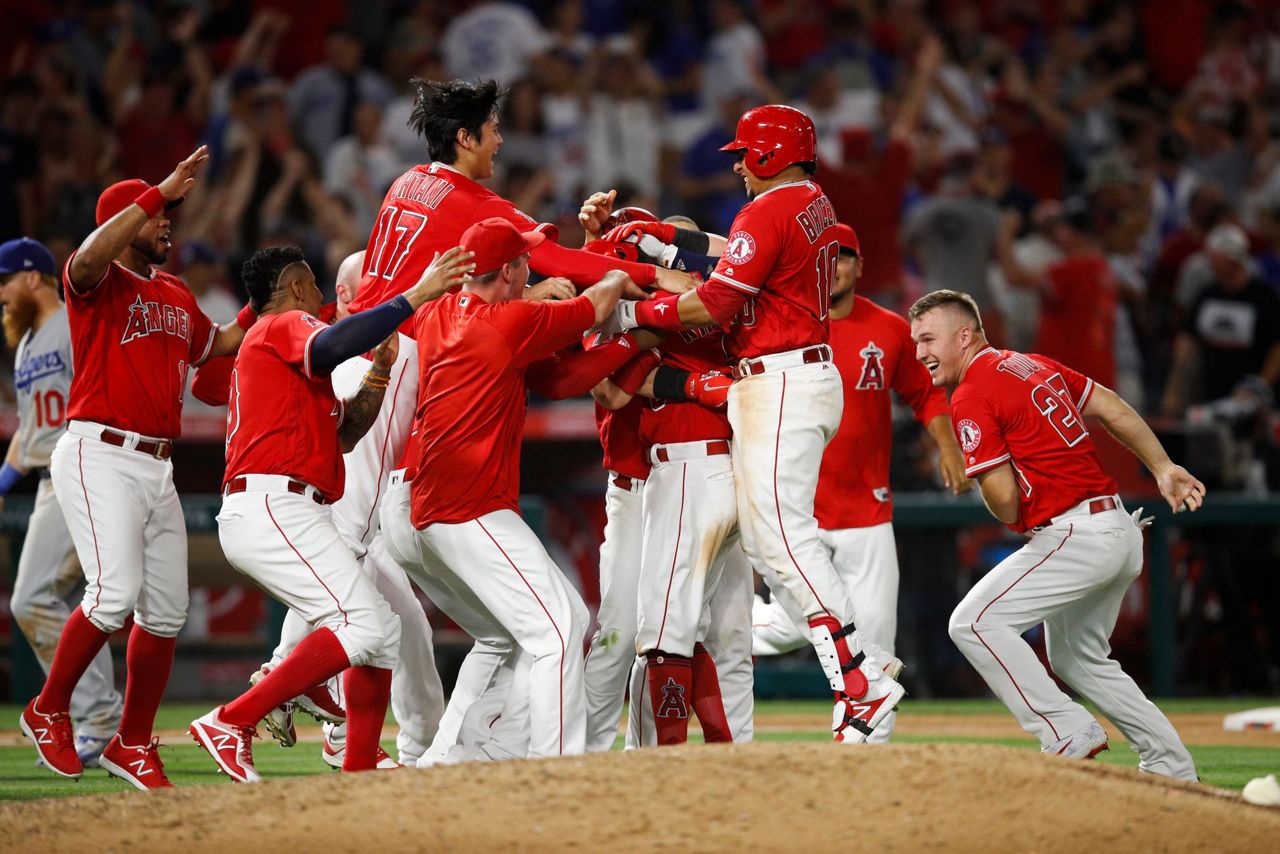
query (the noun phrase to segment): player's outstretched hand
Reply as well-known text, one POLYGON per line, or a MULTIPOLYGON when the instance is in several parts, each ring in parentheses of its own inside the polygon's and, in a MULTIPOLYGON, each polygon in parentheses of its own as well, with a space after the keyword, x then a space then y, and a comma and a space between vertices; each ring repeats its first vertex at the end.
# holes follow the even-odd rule
POLYGON ((1202 506, 1206 492, 1205 486, 1180 465, 1172 464, 1155 477, 1161 493, 1175 514, 1184 510, 1193 512, 1202 506))
POLYGON ((588 197, 583 203, 578 214, 578 219, 587 235, 587 242, 599 238, 605 224, 611 215, 617 192, 616 189, 605 192, 597 192, 588 197))
POLYGON ((525 289, 522 295, 523 299, 536 301, 551 300, 560 300, 571 299, 577 295, 577 289, 569 279, 561 277, 551 277, 543 280, 525 289))
POLYGON ((974 482, 965 475, 965 467, 962 455, 957 448, 944 448, 940 450, 939 470, 944 486, 952 491, 953 495, 959 496, 967 493, 973 488, 974 482))
POLYGON ((655 284, 658 289, 671 293, 680 294, 696 289, 698 282, 694 277, 685 272, 659 266, 656 269, 655 284))
POLYGON ((609 330, 608 327, 627 285, 634 283, 625 272, 613 270, 608 272, 595 284, 583 291, 582 295, 588 297, 595 308, 595 325, 610 335, 622 330, 616 328, 609 330))
POLYGON ((414 309, 429 301, 436 299, 453 289, 464 284, 475 266, 473 262, 474 254, 459 247, 455 247, 442 254, 437 253, 419 281, 414 287, 404 293, 414 309))
POLYGON ((398 356, 399 348, 399 333, 393 333, 375 348, 373 355, 373 368, 376 373, 389 376, 391 370, 398 356))
POLYGON ((178 164, 170 174, 156 186, 167 201, 172 201, 184 197, 194 185, 196 175, 200 166, 209 158, 208 146, 202 144, 188 157, 178 164))
POLYGON ((603 238, 608 241, 618 243, 629 242, 638 242, 643 235, 651 235, 663 243, 668 244, 674 243, 676 235, 676 227, 666 223, 647 221, 637 221, 623 224, 611 229, 603 238))

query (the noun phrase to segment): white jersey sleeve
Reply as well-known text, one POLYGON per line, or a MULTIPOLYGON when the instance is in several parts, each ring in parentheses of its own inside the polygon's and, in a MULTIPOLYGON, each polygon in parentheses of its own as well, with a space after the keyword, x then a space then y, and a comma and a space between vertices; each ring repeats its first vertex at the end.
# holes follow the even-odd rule
MULTIPOLYGON (((346 477, 343 497, 331 507, 331 517, 341 536, 358 555, 362 554, 378 529, 378 508, 391 474, 401 459, 410 433, 417 401, 418 369, 416 341, 400 334, 399 356, 392 369, 382 405, 372 426, 352 451, 344 455, 346 477)), ((331 378, 335 394, 341 400, 358 392, 364 374, 371 366, 370 360, 358 355, 334 368, 331 378)))
POLYGON ((73 367, 71 340, 66 310, 62 308, 37 329, 29 330, 18 345, 15 362, 15 387, 18 405, 19 428, 13 440, 18 443, 18 464, 27 469, 49 466, 52 449, 64 431, 73 367))

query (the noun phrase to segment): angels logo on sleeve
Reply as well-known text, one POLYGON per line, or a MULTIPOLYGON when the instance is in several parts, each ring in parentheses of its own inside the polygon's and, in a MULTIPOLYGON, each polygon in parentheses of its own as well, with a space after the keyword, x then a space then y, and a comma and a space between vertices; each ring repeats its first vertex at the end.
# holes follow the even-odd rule
POLYGON ((961 446, 963 451, 967 454, 974 452, 978 447, 981 441, 982 435, 979 426, 973 421, 969 419, 962 419, 957 426, 961 446))
POLYGON ((756 250, 756 241, 747 231, 735 231, 729 236, 724 250, 723 257, 733 264, 740 265, 747 263, 754 257, 756 250))

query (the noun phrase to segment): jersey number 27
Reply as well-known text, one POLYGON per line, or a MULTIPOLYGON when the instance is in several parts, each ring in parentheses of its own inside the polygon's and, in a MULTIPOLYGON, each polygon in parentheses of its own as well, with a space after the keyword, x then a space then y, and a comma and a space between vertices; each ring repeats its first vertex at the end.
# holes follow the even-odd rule
POLYGON ((1074 446, 1088 434, 1080 414, 1072 400, 1069 390, 1061 374, 1055 374, 1046 380, 1044 385, 1036 384, 1033 388, 1031 394, 1033 402, 1040 413, 1046 417, 1068 447, 1074 446))

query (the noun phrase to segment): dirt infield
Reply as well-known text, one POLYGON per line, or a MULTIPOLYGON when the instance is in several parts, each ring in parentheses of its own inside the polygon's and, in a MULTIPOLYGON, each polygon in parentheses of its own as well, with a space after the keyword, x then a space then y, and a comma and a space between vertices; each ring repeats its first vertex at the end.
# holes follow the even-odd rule
POLYGON ((83 851, 87 842, 94 850, 142 852, 314 849, 328 851, 635 850, 830 850, 849 840, 854 817, 874 833, 876 850, 905 851, 934 847, 964 851, 1195 850, 1268 851, 1280 835, 1280 811, 1260 808, 1204 786, 1171 782, 1125 769, 1042 757, 1034 752, 984 745, 899 745, 877 748, 844 748, 822 743, 791 742, 678 748, 545 760, 277 780, 253 787, 187 788, 145 796, 138 793, 0 805, 1 849, 20 851, 83 851))

